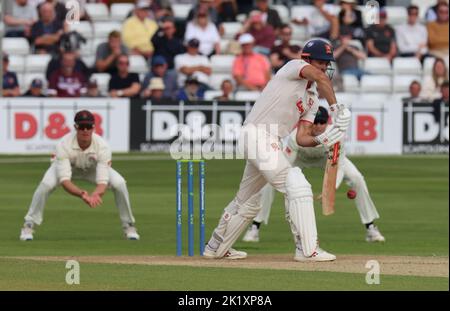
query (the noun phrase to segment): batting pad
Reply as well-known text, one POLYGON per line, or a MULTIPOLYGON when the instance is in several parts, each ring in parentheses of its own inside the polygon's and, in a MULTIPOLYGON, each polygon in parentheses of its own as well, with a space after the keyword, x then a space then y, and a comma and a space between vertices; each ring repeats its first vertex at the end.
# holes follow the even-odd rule
POLYGON ((308 257, 312 255, 316 249, 317 245, 317 232, 315 216, 313 205, 313 196, 311 186, 308 182, 299 168, 297 167, 289 169, 286 181, 286 191, 288 207, 289 217, 296 230, 300 236, 302 248, 304 255, 308 257))

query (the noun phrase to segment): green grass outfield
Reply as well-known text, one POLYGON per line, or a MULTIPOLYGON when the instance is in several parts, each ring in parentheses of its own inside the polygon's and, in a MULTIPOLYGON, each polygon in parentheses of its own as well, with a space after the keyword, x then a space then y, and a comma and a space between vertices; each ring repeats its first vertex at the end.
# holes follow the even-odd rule
MULTIPOLYGON (((141 241, 126 241, 123 237, 112 194, 107 194, 101 207, 93 210, 84 205, 81 200, 69 196, 61 188, 54 192, 48 202, 43 225, 39 227, 32 242, 18 241, 19 232, 33 192, 49 165, 40 157, 0 156, 0 289, 61 289, 218 290, 246 289, 253 290, 449 290, 448 271, 439 277, 382 275, 380 285, 367 285, 363 273, 231 268, 158 265, 81 263, 81 285, 68 287, 65 283, 65 266, 63 262, 30 261, 7 258, 13 256, 167 256, 175 254, 175 163, 159 155, 115 155, 113 165, 127 180, 141 241)), ((320 241, 323 248, 338 255, 350 255, 381 256, 448 256, 449 230, 448 156, 413 156, 408 157, 355 157, 351 158, 364 175, 373 199, 382 217, 377 223, 388 241, 383 244, 369 244, 364 241, 365 232, 353 203, 345 195, 347 188, 344 184, 337 192, 336 212, 333 216, 323 217, 317 204, 316 211, 320 241)), ((244 165, 244 161, 215 160, 206 162, 206 234, 207 238, 215 226, 224 207, 233 197, 239 184, 244 165)), ((289 228, 284 219, 283 198, 278 194, 271 216, 269 226, 262 227, 260 244, 235 243, 236 248, 247 251, 249 256, 279 254, 293 255, 293 244, 289 228)), ((320 192, 322 172, 316 168, 304 171, 316 194, 320 192)))

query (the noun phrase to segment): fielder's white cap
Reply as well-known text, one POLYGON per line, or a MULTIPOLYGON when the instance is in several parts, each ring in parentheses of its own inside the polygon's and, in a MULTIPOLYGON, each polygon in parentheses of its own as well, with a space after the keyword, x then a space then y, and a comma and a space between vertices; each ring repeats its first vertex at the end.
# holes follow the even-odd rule
POLYGON ((254 43, 255 39, 254 38, 251 34, 247 33, 245 33, 239 36, 239 42, 241 45, 246 44, 254 43))

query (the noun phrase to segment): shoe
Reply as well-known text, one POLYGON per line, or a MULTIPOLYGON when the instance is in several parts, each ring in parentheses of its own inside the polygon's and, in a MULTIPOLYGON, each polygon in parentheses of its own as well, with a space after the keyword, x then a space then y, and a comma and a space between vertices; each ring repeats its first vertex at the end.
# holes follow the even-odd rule
POLYGON ((30 226, 25 226, 21 229, 20 240, 23 241, 32 241, 33 239, 33 235, 34 231, 32 227, 30 226))
MULTIPOLYGON (((230 248, 230 250, 221 258, 231 260, 241 259, 245 259, 247 257, 247 253, 242 251, 238 251, 234 249, 230 248)), ((207 259, 222 259, 218 257, 216 257, 216 252, 208 247, 209 246, 206 246, 203 253, 203 257, 207 259)))
POLYGON ((253 226, 250 226, 243 238, 243 241, 246 242, 259 242, 259 230, 257 226, 255 225, 251 225, 253 226))
POLYGON ((125 234, 127 239, 130 240, 139 240, 140 238, 139 234, 137 232, 135 227, 133 226, 129 226, 123 230, 125 234))
POLYGON ((384 237, 380 232, 378 228, 374 225, 370 225, 368 229, 367 230, 366 241, 369 242, 385 242, 385 238, 384 237))
POLYGON ((297 261, 304 262, 308 262, 308 261, 312 262, 316 262, 333 261, 336 259, 336 256, 325 251, 319 247, 318 246, 316 250, 311 256, 307 257, 306 257, 301 249, 297 248, 296 249, 294 260, 297 261))

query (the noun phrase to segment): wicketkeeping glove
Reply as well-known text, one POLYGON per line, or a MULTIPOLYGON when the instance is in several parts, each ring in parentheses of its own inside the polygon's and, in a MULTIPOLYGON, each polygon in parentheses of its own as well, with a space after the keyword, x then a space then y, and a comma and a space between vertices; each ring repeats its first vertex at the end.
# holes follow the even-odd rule
POLYGON ((318 144, 322 144, 323 145, 327 148, 329 148, 339 141, 344 137, 345 133, 344 131, 340 130, 341 129, 335 126, 336 125, 332 125, 326 129, 325 132, 315 137, 314 139, 318 144))

